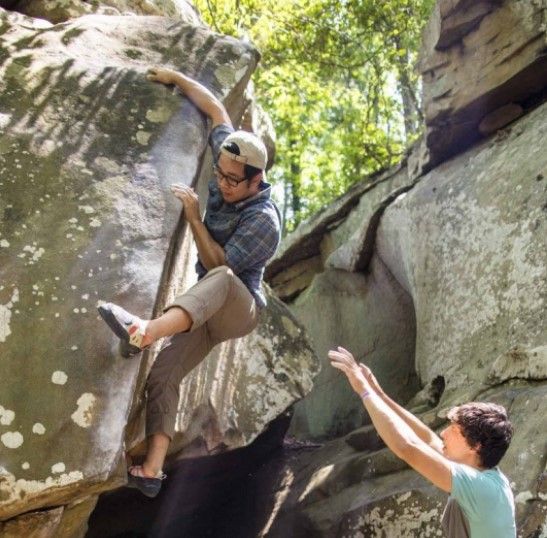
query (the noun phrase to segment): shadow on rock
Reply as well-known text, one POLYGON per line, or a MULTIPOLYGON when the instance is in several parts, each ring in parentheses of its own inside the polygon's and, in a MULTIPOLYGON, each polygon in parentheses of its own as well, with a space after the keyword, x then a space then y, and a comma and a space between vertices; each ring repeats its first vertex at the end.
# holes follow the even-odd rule
POLYGON ((149 500, 136 490, 122 488, 102 495, 89 521, 88 538, 132 537, 165 538, 177 537, 196 538, 228 536, 246 538, 256 537, 266 524, 274 503, 278 477, 277 473, 268 473, 271 483, 257 482, 255 474, 282 452, 283 440, 290 421, 290 412, 279 417, 249 446, 226 453, 207 457, 178 461, 165 470, 169 476, 157 498, 149 500))

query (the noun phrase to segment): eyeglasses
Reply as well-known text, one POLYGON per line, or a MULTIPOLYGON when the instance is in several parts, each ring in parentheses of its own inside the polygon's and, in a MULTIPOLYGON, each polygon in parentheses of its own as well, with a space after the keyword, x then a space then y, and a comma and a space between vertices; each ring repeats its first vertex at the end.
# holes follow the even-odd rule
POLYGON ((247 178, 235 178, 231 176, 226 175, 216 164, 213 168, 215 174, 219 180, 224 180, 230 186, 236 188, 241 182, 246 181, 247 178))

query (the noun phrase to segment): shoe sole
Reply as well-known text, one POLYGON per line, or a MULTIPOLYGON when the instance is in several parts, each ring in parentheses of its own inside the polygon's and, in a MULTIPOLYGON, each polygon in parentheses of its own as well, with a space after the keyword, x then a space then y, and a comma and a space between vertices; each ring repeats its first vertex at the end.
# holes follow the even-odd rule
POLYGON ((146 496, 150 498, 156 497, 160 491, 161 487, 161 479, 149 478, 141 477, 128 474, 128 480, 127 487, 137 489, 146 496))
POLYGON ((139 353, 142 350, 134 346, 129 343, 129 336, 127 332, 120 324, 111 310, 101 305, 97 307, 97 309, 101 317, 109 327, 120 340, 120 344, 119 348, 121 354, 124 358, 128 358, 135 354, 139 353))

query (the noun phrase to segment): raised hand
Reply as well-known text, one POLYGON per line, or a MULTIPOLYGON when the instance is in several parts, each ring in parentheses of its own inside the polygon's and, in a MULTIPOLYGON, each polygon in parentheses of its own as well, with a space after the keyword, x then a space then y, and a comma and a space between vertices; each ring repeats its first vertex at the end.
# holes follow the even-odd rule
POLYGON ((370 385, 367 381, 363 372, 351 353, 342 347, 338 347, 337 350, 329 350, 328 355, 332 366, 344 372, 348 379, 353 390, 359 394, 362 394, 364 390, 369 389, 370 385))
POLYGON ((359 366, 365 378, 370 385, 373 390, 378 394, 382 394, 383 391, 375 376, 369 367, 362 363, 359 363, 359 366))

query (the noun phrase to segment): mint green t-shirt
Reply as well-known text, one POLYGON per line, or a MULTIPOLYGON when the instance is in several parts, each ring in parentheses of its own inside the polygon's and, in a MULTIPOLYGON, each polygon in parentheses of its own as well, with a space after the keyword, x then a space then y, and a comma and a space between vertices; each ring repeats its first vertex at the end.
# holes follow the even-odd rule
POLYGON ((451 498, 455 499, 468 521, 470 533, 470 538, 516 538, 516 533, 514 498, 507 477, 497 468, 481 471, 463 464, 452 463, 452 485, 451 498))

